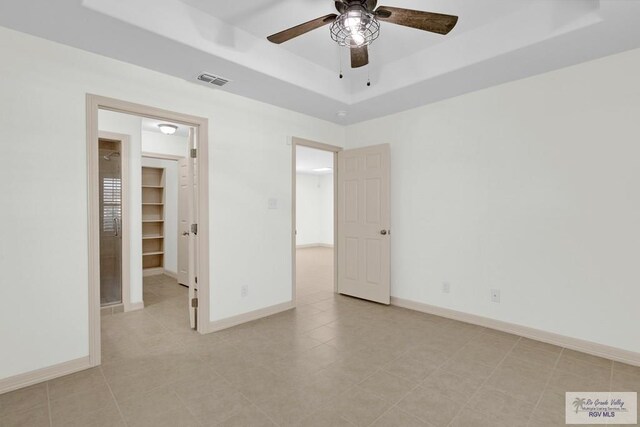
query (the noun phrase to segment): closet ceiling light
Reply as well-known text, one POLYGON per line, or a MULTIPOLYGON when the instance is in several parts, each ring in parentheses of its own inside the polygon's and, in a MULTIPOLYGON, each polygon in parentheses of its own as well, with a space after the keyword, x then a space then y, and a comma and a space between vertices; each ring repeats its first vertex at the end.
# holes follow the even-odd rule
POLYGON ((178 129, 178 127, 174 125, 168 124, 159 124, 158 126, 161 132, 166 135, 171 135, 175 134, 178 129))

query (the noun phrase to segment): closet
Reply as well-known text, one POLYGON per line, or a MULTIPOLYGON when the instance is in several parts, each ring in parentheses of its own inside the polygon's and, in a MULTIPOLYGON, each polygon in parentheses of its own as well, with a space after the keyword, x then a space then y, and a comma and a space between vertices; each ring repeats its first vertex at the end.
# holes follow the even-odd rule
POLYGON ((165 196, 165 169, 161 168, 147 167, 142 167, 142 255, 143 275, 146 276, 164 273, 164 248, 165 196))

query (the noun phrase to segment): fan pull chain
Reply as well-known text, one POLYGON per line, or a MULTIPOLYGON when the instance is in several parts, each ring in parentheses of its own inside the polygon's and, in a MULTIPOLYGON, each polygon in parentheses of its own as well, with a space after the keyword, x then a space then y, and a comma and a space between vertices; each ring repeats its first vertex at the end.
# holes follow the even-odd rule
POLYGON ((370 48, 373 46, 369 46, 368 56, 369 54, 369 60, 366 65, 367 69, 367 87, 371 87, 370 70, 371 58, 371 54, 373 51, 374 50, 370 48))
POLYGON ((338 47, 339 56, 340 68, 339 78, 342 79, 343 79, 343 74, 342 57, 342 51, 340 47, 338 47))

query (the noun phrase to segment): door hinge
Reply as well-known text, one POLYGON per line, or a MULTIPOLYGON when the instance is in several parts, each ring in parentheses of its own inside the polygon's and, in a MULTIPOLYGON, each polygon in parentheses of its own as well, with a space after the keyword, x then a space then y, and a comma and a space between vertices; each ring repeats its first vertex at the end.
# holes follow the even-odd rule
POLYGON ((194 328, 197 332, 198 328, 198 306, 199 302, 197 297, 195 297, 191 299, 191 307, 193 308, 194 312, 194 328))
POLYGON ((198 278, 196 275, 195 280, 196 285, 198 282, 198 278))
POLYGON ((191 224, 191 233, 193 233, 195 235, 199 234, 198 233, 198 224, 191 224))
POLYGON ((191 150, 190 148, 190 157, 193 158, 197 158, 197 150, 196 148, 192 148, 191 150))

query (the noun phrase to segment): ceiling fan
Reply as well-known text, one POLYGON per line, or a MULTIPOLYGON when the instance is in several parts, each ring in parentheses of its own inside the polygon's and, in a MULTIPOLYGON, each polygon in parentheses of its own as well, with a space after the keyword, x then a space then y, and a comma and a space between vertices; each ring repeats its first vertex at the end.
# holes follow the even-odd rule
POLYGON ((380 21, 386 22, 440 34, 448 34, 455 26, 458 20, 457 16, 385 6, 377 7, 377 0, 336 0, 334 4, 340 15, 333 13, 307 22, 272 35, 267 38, 271 42, 279 44, 326 25, 331 24, 331 38, 341 46, 350 47, 352 69, 369 64, 368 46, 379 36, 380 28, 380 21))

